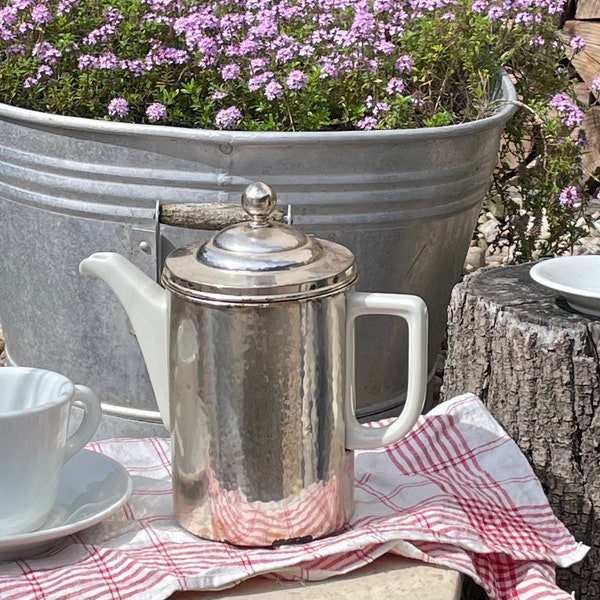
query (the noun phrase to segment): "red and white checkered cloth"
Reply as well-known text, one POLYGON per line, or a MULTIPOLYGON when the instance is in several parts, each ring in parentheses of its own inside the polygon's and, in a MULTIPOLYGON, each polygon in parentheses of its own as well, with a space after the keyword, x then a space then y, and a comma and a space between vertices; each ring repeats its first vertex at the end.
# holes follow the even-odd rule
POLYGON ((576 541, 553 514, 539 483, 521 452, 475 396, 466 394, 443 403, 422 418, 405 439, 385 449, 356 452, 356 512, 344 532, 326 539, 274 549, 239 549, 223 543, 203 541, 179 528, 172 518, 169 441, 157 438, 96 441, 88 447, 121 461, 133 476, 134 490, 128 503, 104 522, 69 538, 37 558, 0 563, 0 599, 5 600, 64 600, 165 599, 177 591, 229 587, 258 574, 273 574, 286 579, 320 580, 356 569, 388 552, 461 571, 482 585, 491 598, 518 600, 571 599, 571 595, 554 585, 554 566, 566 567, 581 560, 589 549, 576 541))

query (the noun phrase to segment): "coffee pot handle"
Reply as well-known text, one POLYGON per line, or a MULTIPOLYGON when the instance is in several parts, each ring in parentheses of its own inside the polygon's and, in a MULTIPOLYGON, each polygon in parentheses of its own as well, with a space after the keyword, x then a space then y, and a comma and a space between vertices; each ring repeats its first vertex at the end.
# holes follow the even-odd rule
POLYGON ((409 432, 421 413, 425 400, 427 380, 427 356, 428 322, 427 308, 425 303, 419 296, 399 294, 350 292, 346 299, 347 314, 346 321, 346 392, 345 397, 346 447, 350 449, 370 449, 386 446, 397 441, 409 432), (408 380, 405 404, 399 416, 389 425, 381 427, 367 427, 360 424, 355 415, 356 400, 355 393, 355 321, 358 316, 376 314, 397 316, 405 320, 408 326, 408 380))

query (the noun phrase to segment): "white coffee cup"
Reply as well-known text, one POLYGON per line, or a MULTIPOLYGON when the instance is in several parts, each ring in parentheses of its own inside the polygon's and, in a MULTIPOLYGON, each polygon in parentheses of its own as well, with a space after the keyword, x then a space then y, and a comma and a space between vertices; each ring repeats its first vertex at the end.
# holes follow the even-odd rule
POLYGON ((84 386, 73 384, 68 378, 55 372, 29 367, 0 367, 0 538, 36 530, 43 525, 55 503, 63 464, 82 448, 91 438, 99 427, 102 415, 100 404, 94 393, 84 386), (71 408, 75 403, 84 409, 83 418, 77 430, 69 437, 67 432, 71 408))

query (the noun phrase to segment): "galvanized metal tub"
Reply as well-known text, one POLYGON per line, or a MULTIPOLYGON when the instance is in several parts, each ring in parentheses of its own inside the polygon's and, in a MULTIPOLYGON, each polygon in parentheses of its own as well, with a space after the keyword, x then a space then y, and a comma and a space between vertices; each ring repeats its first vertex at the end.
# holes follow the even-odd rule
MULTIPOLYGON (((358 290, 418 294, 427 302, 430 317, 429 362, 432 371, 445 329, 447 304, 453 285, 458 281, 480 207, 495 165, 500 136, 515 107, 506 103, 492 116, 470 124, 426 129, 366 132, 288 133, 210 131, 147 125, 134 125, 50 115, 0 104, 0 321, 5 337, 8 363, 53 369, 94 389, 105 406, 106 419, 98 436, 164 434, 143 360, 124 311, 101 281, 78 276, 79 261, 95 251, 117 251, 154 277, 168 249, 213 234, 164 226, 156 237, 156 202, 239 202, 241 192, 250 181, 262 180, 276 188, 281 204, 292 204, 295 226, 353 249, 359 269, 358 290)), ((406 334, 398 319, 363 316, 357 330, 358 412, 364 418, 393 414, 402 403, 405 389, 406 334)), ((517 98, 511 82, 504 76, 502 94, 508 101, 517 98)))

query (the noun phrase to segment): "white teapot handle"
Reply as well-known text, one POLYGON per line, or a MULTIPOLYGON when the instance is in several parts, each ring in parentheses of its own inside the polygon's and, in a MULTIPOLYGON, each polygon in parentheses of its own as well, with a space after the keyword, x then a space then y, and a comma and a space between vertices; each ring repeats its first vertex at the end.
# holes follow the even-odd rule
POLYGON ((397 441, 409 432, 421 413, 425 400, 427 380, 427 356, 428 322, 427 308, 425 303, 419 296, 399 294, 349 292, 346 298, 346 391, 345 398, 346 444, 347 449, 369 449, 386 446, 397 441), (408 380, 405 404, 401 413, 390 425, 378 428, 365 427, 358 422, 355 413, 355 320, 359 315, 380 314, 402 317, 408 324, 408 380))

